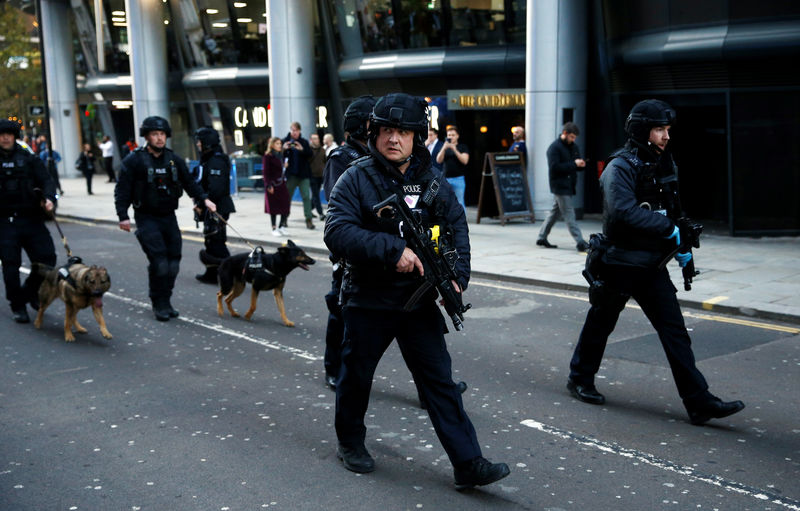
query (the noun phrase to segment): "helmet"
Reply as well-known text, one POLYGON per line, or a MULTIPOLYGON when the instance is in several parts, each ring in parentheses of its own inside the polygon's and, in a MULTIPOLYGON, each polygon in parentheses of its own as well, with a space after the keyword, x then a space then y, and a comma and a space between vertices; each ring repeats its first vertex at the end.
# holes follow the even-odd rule
POLYGON ((171 137, 171 129, 167 120, 159 116, 151 116, 144 119, 139 129, 140 136, 145 137, 150 131, 164 131, 167 137, 171 137))
POLYGON ((367 135, 366 124, 370 117, 376 102, 375 98, 371 95, 364 95, 354 100, 347 108, 344 115, 344 130, 353 137, 360 140, 366 139, 367 135))
POLYGON ((625 131, 631 139, 644 143, 648 141, 651 128, 658 126, 673 125, 676 119, 676 114, 670 105, 663 101, 653 99, 649 99, 638 102, 631 110, 625 122, 625 131))
POLYGON ((210 127, 206 126, 200 128, 195 131, 194 136, 195 141, 200 141, 203 151, 208 150, 220 144, 220 138, 218 132, 210 127))
POLYGON ((15 139, 21 138, 20 137, 21 124, 16 121, 5 119, 0 119, 0 133, 8 133, 14 135, 15 139))
POLYGON ((428 121, 428 105, 424 99, 403 93, 393 93, 382 97, 378 100, 369 119, 370 123, 369 133, 371 138, 377 136, 377 128, 382 126, 406 129, 416 132, 415 141, 422 145, 427 135, 428 121))

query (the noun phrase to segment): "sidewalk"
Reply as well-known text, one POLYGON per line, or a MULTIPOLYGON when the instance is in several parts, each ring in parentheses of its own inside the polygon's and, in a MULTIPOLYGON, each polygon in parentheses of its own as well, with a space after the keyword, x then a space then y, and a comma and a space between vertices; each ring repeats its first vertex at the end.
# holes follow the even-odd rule
MULTIPOLYGON (((762 238, 734 238, 729 236, 703 233, 701 247, 696 252, 696 265, 701 274, 695 278, 691 291, 687 292, 682 289, 682 276, 677 263, 671 263, 669 267, 681 304, 686 307, 800 323, 800 237, 762 238)), ((476 208, 468 208, 471 245, 473 278, 484 278, 538 285, 559 289, 584 290, 588 287, 581 274, 586 256, 578 252, 562 221, 557 223, 548 239, 560 248, 544 249, 535 245, 541 222, 512 221, 501 227, 499 221, 483 218, 480 224, 475 224, 476 208)), ((93 182, 94 195, 87 196, 84 178, 60 179, 66 195, 59 202, 58 214, 62 216, 113 224, 118 223, 113 202, 113 184, 105 183, 105 176, 95 175, 93 182)), ((264 212, 264 192, 242 191, 234 201, 237 212, 230 217, 230 225, 250 242, 266 245, 277 246, 287 238, 272 236, 269 218, 264 212)), ((327 256, 327 250, 322 239, 322 222, 315 220, 316 230, 306 229, 301 203, 293 203, 289 220, 289 238, 310 252, 320 256, 327 256)), ((202 236, 201 229, 195 228, 190 199, 185 194, 176 215, 183 233, 202 236)), ((585 238, 601 229, 600 218, 588 218, 578 222, 585 238)), ((228 235, 232 242, 241 237, 229 228, 228 235)))

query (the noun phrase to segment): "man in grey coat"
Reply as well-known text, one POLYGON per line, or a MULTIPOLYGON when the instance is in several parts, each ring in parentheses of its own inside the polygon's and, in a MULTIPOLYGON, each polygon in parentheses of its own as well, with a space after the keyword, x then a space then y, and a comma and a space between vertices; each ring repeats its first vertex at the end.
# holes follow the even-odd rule
POLYGON ((588 247, 587 242, 582 238, 582 234, 576 220, 572 200, 576 192, 577 172, 584 170, 586 163, 580 156, 580 151, 575 141, 579 133, 578 125, 568 121, 563 127, 561 135, 550 146, 547 151, 550 189, 554 196, 553 205, 546 218, 539 232, 536 245, 547 248, 557 248, 557 246, 548 242, 547 237, 556 221, 561 217, 566 222, 570 233, 576 242, 577 251, 585 251, 588 247))

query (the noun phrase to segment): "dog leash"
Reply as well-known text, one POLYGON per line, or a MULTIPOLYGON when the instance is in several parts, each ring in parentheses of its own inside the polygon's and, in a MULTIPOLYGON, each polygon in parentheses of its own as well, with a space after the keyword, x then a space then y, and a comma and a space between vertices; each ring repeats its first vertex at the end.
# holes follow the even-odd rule
POLYGON ((67 253, 68 258, 72 258, 72 252, 70 248, 66 237, 61 229, 56 217, 54 211, 52 214, 52 218, 59 233, 63 244, 67 253))
POLYGON ((249 246, 253 251, 257 248, 253 245, 237 230, 227 221, 220 215, 215 211, 211 212, 216 218, 228 227, 230 227, 240 238, 243 242, 249 246))

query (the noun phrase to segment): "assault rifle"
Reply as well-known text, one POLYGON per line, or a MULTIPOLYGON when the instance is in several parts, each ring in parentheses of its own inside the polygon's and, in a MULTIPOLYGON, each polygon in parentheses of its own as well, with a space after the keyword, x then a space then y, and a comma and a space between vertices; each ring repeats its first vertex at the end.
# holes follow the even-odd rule
POLYGON ((449 233, 438 237, 438 243, 433 241, 431 231, 422 224, 419 214, 411 211, 403 200, 394 194, 372 208, 380 221, 393 224, 397 228, 392 232, 398 232, 423 263, 425 281, 404 306, 405 311, 411 310, 418 300, 432 288, 436 288, 442 298, 445 309, 457 331, 463 330, 464 312, 471 308, 471 304, 463 304, 461 293, 457 291, 453 284, 458 278, 454 268, 459 257, 456 248, 451 243, 449 233))
MULTIPOLYGON (((692 248, 699 248, 699 241, 700 235, 704 226, 685 217, 680 217, 677 222, 680 234, 681 244, 665 257, 659 265, 659 269, 664 268, 669 261, 678 253, 692 253, 692 248)), ((694 256, 682 269, 684 284, 684 289, 687 291, 691 290, 691 285, 694 277, 701 273, 695 269, 694 256)))

